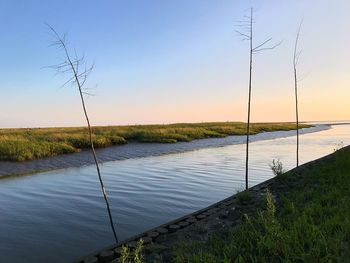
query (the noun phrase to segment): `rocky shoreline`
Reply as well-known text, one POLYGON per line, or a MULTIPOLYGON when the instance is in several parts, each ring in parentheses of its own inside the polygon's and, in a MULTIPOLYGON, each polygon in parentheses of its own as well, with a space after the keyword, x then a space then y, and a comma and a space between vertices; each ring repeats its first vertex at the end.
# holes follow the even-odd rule
POLYGON ((307 163, 289 171, 289 173, 293 173, 293 180, 286 185, 283 181, 275 177, 250 188, 251 197, 247 200, 241 198, 239 193, 198 211, 172 221, 130 238, 116 245, 111 246, 78 259, 75 262, 85 263, 118 262, 117 259, 120 255, 122 246, 126 245, 132 250, 136 247, 136 243, 141 237, 144 242, 145 262, 172 262, 174 257, 173 251, 175 246, 180 243, 200 241, 206 241, 211 234, 218 234, 233 226, 241 223, 243 214, 251 215, 264 208, 266 191, 270 190, 278 210, 279 202, 281 196, 296 188, 307 171, 315 166, 324 163, 333 155, 331 154, 307 163))

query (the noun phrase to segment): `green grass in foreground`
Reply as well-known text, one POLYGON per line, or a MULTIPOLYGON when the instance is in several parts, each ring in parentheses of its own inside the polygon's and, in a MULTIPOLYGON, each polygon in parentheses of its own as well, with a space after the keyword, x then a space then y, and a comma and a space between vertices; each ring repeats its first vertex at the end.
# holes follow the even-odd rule
MULTIPOLYGON (((208 241, 180 247, 177 252, 177 262, 316 262, 349 262, 350 254, 350 147, 337 151, 329 160, 315 166, 305 173, 292 191, 282 197, 280 209, 277 213, 270 194, 267 194, 267 208, 252 217, 245 217, 244 222, 219 236, 212 236, 208 241)), ((288 185, 294 184, 293 174, 287 172, 276 179, 288 185)))
MULTIPOLYGON (((172 143, 212 137, 224 137, 230 135, 243 135, 246 131, 246 126, 244 123, 232 122, 224 122, 220 123, 205 123, 158 125, 113 126, 99 127, 94 127, 94 143, 96 148, 122 144, 129 142, 127 141, 172 143)), ((82 127, 76 128, 45 128, 23 129, 0 129, 0 160, 21 161, 37 159, 53 156, 65 153, 73 153, 89 147, 89 143, 87 129, 82 127)), ((295 124, 287 123, 256 123, 251 125, 251 134, 268 131, 287 130, 296 129, 295 124)), ((301 124, 301 128, 310 126, 301 124)))

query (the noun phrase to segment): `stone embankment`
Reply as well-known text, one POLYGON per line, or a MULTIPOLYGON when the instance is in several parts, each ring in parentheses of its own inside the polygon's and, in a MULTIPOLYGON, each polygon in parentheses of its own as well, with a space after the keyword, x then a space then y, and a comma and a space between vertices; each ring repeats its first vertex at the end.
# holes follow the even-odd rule
POLYGON ((265 197, 267 188, 272 194, 278 210, 280 197, 298 186, 301 177, 305 176, 305 172, 314 166, 328 159, 330 155, 324 157, 300 166, 290 171, 293 175, 294 180, 287 185, 276 177, 259 184, 249 189, 250 193, 249 199, 243 198, 239 193, 198 211, 162 225, 145 232, 132 237, 116 245, 112 246, 106 248, 79 259, 75 262, 84 263, 117 262, 120 255, 122 246, 128 246, 132 251, 136 246, 138 240, 143 239, 144 243, 145 262, 169 262, 173 261, 174 255, 174 247, 179 244, 190 242, 207 240, 211 234, 217 234, 241 222, 243 214, 251 215, 255 213, 260 209, 264 209, 265 203, 265 197))

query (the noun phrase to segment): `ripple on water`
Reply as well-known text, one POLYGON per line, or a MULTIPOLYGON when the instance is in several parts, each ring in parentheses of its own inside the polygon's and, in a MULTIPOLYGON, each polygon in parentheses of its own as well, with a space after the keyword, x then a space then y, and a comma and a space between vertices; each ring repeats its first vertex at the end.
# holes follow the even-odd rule
MULTIPOLYGON (((67 262, 77 257, 111 244, 113 239, 108 223, 108 219, 98 180, 93 166, 54 171, 31 176, 2 180, 0 184, 0 239, 3 243, 0 247, 0 262, 23 262, 23 257, 29 262, 67 262)), ((244 187, 245 159, 245 145, 239 144, 222 147, 203 149, 196 151, 159 156, 124 160, 106 163, 101 167, 119 237, 123 239, 209 205, 234 193, 244 187)), ((295 137, 268 140, 271 134, 262 134, 253 138, 266 140, 253 142, 250 147, 250 186, 273 177, 268 165, 274 159, 280 158, 286 168, 292 168, 295 164, 295 137)), ((302 162, 312 160, 332 152, 342 140, 344 145, 350 144, 350 125, 340 125, 330 129, 301 136, 300 158, 302 162)), ((178 146, 186 150, 186 142, 178 146)))

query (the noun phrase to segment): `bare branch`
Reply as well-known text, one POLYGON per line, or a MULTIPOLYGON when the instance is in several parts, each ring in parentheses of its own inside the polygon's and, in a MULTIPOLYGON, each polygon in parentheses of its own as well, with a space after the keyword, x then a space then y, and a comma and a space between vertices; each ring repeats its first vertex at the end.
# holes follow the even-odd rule
POLYGON ((274 49, 283 43, 282 42, 281 40, 280 42, 274 45, 274 46, 263 48, 257 49, 253 49, 253 53, 257 53, 265 50, 270 50, 274 49))
POLYGON ((235 23, 239 25, 240 24, 250 25, 250 20, 236 20, 235 23))
POLYGON ((249 37, 248 35, 241 32, 237 30, 235 30, 236 33, 241 36, 247 39, 250 39, 250 35, 249 37))
POLYGON ((297 78, 297 81, 298 83, 303 81, 305 79, 310 75, 310 72, 306 72, 308 73, 303 73, 302 76, 297 78))
POLYGON ((297 65, 298 65, 299 61, 302 51, 303 50, 299 50, 295 56, 295 60, 294 64, 297 65))
POLYGON ((249 21, 254 22, 253 18, 251 17, 253 16, 249 16, 245 15, 243 17, 247 19, 249 21))
POLYGON ((253 47, 253 51, 260 48, 261 47, 273 39, 271 38, 268 39, 259 45, 254 48, 253 47))
POLYGON ((95 96, 95 94, 86 92, 84 91, 81 92, 84 94, 90 96, 95 96))
POLYGON ((74 84, 75 82, 75 77, 73 76, 60 86, 60 88, 62 88, 69 84, 69 83, 74 84))
POLYGON ((300 36, 300 34, 303 22, 304 19, 302 19, 299 25, 296 37, 294 48, 293 62, 294 66, 296 66, 298 62, 301 52, 302 51, 298 51, 298 44, 300 36))
POLYGON ((92 129, 86 107, 84 98, 84 94, 92 96, 93 95, 88 92, 83 87, 89 75, 93 71, 94 65, 88 67, 83 55, 80 58, 74 50, 75 58, 71 56, 68 50, 67 43, 67 35, 66 33, 61 37, 56 31, 53 27, 48 24, 47 25, 53 35, 55 40, 52 45, 59 48, 64 51, 65 58, 63 62, 56 64, 58 65, 50 66, 58 72, 65 73, 69 72, 72 76, 62 85, 65 85, 69 83, 76 84, 78 89, 82 105, 83 110, 87 124, 89 135, 89 140, 93 157, 94 159, 98 177, 108 213, 112 230, 116 243, 118 243, 117 235, 115 230, 112 216, 109 204, 102 177, 100 172, 99 163, 95 150, 94 145, 93 134, 92 129), (83 72, 78 72, 81 66, 85 67, 83 72))

